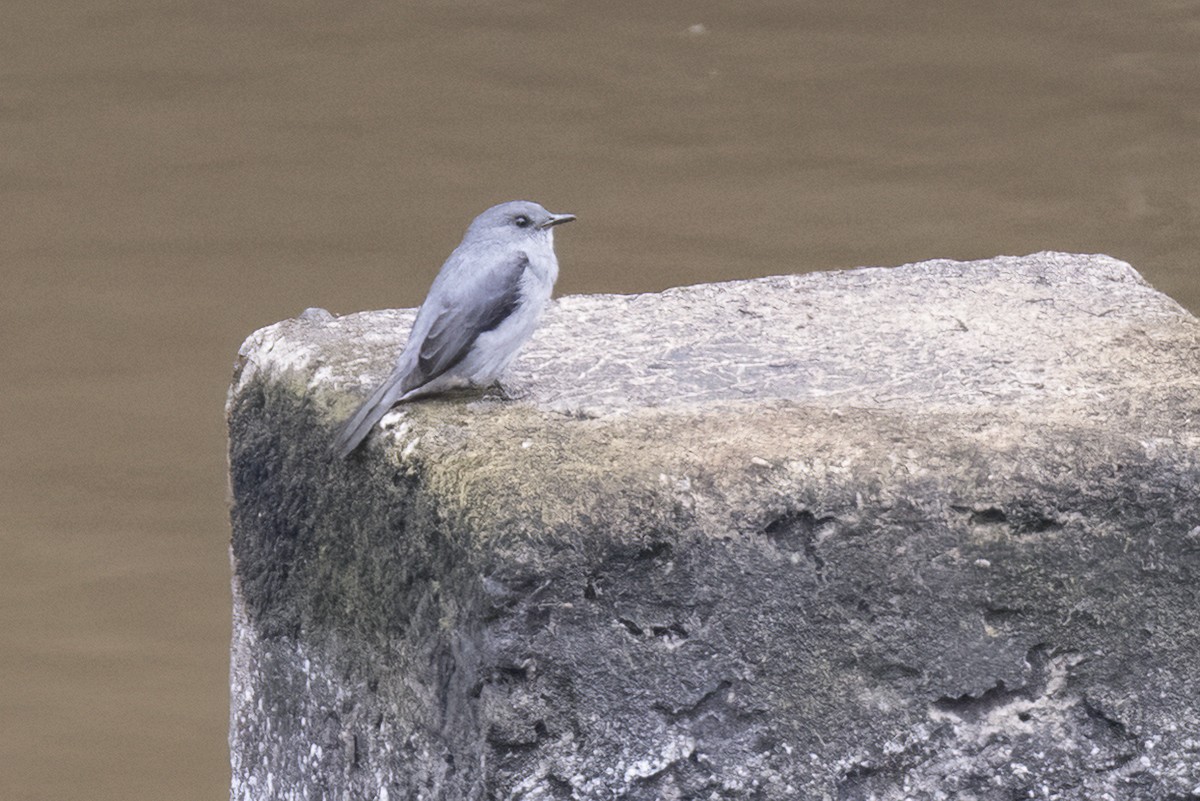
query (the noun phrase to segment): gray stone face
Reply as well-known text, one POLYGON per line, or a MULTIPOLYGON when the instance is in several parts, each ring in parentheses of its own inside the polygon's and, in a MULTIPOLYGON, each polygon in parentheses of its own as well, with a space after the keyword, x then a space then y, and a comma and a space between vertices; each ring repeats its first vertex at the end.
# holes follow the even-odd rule
POLYGON ((1102 256, 1040 254, 967 263, 942 262, 679 288, 655 295, 563 297, 505 379, 508 398, 469 393, 398 407, 359 452, 343 463, 326 455, 336 425, 387 371, 406 334, 411 310, 332 317, 313 312, 259 331, 246 341, 229 398, 234 580, 231 743, 234 799, 1189 799, 1200 794, 1200 323, 1121 263, 1102 256))

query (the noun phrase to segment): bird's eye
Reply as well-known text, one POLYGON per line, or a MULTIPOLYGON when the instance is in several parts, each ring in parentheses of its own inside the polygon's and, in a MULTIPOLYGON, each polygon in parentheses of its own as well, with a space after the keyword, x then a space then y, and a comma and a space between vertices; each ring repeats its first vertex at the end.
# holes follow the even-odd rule
POLYGON ((527 228, 531 223, 530 218, 524 215, 518 215, 514 220, 515 224, 520 228, 527 228))

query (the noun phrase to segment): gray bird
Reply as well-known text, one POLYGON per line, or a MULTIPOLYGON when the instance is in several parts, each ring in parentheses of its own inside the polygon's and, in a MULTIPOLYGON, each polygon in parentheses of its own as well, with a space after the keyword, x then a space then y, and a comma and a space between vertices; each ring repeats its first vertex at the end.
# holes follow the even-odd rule
POLYGON ((494 383, 534 331, 557 278, 558 266, 553 247, 553 226, 577 219, 571 214, 552 214, 536 202, 512 201, 493 206, 474 219, 463 238, 441 268, 417 314, 407 342, 391 375, 341 427, 332 449, 342 459, 356 449, 382 417, 399 402, 461 386, 484 386, 494 383))

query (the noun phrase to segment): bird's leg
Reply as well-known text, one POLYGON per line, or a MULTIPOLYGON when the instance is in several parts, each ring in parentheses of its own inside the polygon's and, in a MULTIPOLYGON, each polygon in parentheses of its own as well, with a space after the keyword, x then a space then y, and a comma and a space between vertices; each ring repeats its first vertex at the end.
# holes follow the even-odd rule
POLYGON ((504 401, 520 400, 526 393, 514 387, 507 386, 498 380, 489 386, 485 397, 489 399, 496 399, 504 401))

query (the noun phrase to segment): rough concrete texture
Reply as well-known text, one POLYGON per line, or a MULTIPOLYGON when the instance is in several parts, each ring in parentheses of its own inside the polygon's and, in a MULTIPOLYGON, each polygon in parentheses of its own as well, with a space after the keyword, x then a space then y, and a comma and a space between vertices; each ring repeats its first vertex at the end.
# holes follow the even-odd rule
POLYGON ((967 263, 946 261, 680 288, 654 295, 563 297, 505 380, 508 397, 467 394, 404 406, 346 463, 326 457, 334 426, 388 370, 413 314, 398 310, 337 317, 314 311, 256 332, 245 344, 229 400, 235 609, 231 743, 234 799, 1200 799, 1200 323, 1122 263, 1105 257, 1048 253, 967 263))

